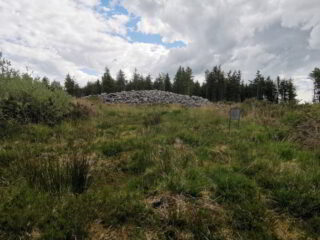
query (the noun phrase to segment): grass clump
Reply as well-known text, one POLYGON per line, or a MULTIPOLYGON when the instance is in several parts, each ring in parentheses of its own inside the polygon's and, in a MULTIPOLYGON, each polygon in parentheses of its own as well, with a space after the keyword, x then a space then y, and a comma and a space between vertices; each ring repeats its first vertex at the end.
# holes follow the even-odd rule
POLYGON ((70 192, 76 194, 80 194, 86 191, 90 185, 92 178, 90 175, 90 165, 89 161, 85 156, 81 155, 72 155, 74 156, 70 159, 62 161, 58 159, 53 158, 30 160, 26 160, 20 167, 23 174, 30 186, 31 186, 42 191, 60 195, 64 192, 70 192))
POLYGON ((111 141, 113 142, 108 143, 103 146, 102 147, 102 152, 105 156, 110 157, 116 156, 118 155, 125 150, 124 145, 123 147, 123 142, 111 141))
POLYGON ((154 113, 149 113, 148 115, 144 117, 144 119, 143 123, 145 127, 148 127, 157 125, 161 123, 161 118, 162 114, 159 112, 152 112, 154 113))

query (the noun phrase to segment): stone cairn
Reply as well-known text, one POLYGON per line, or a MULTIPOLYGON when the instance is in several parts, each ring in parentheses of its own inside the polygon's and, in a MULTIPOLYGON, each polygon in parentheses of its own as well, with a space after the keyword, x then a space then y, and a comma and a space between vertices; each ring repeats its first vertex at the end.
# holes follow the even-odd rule
POLYGON ((175 93, 156 90, 143 90, 139 91, 125 91, 114 93, 107 94, 105 93, 101 94, 100 97, 104 103, 113 104, 180 104, 187 107, 198 107, 210 104, 208 100, 201 97, 195 96, 190 96, 178 94, 175 93))

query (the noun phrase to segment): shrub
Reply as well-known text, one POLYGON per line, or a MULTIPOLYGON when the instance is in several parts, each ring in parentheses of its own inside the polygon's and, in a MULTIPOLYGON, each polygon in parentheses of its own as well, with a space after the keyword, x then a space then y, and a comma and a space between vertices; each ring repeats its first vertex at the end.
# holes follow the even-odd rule
POLYGON ((42 83, 34 79, 27 75, 23 75, 10 79, 0 79, 0 119, 4 121, 14 119, 21 123, 38 123, 42 122, 51 125, 53 125, 59 122, 68 114, 71 109, 70 106, 70 98, 63 90, 56 90, 52 91, 49 89, 42 83))
POLYGON ((28 74, 22 74, 10 67, 10 63, 1 59, 1 54, 0 57, 0 69, 2 70, 0 73, 0 128, 5 129, 14 122, 25 124, 26 123, 44 123, 50 125, 54 125, 60 122, 65 118, 69 117, 74 118, 78 118, 87 114, 88 110, 82 105, 71 103, 71 97, 66 94, 62 89, 49 87, 38 79, 32 77, 28 74))

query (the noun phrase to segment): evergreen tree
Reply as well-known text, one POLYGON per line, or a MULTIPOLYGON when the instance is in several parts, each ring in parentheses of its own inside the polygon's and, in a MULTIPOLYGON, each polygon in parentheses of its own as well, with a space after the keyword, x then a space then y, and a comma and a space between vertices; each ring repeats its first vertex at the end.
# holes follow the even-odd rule
POLYGON ((124 91, 126 89, 126 85, 127 83, 125 75, 123 71, 121 70, 120 69, 117 75, 116 82, 116 91, 124 91))
POLYGON ((145 82, 144 86, 145 84, 144 89, 147 90, 152 90, 153 88, 152 79, 150 74, 146 77, 145 82))
POLYGON ((280 83, 281 81, 279 76, 277 76, 276 84, 277 94, 276 99, 276 103, 279 103, 280 101, 281 96, 280 93, 280 83))
POLYGON ((71 77, 69 73, 66 76, 64 85, 66 92, 72 96, 75 96, 76 94, 76 83, 74 79, 72 78, 71 77))
POLYGON ((194 82, 193 81, 193 76, 192 69, 189 67, 187 67, 184 74, 183 80, 183 84, 184 86, 182 94, 189 95, 189 96, 192 95, 193 91, 194 82))
POLYGON ((193 90, 192 95, 195 96, 202 96, 202 91, 200 83, 197 81, 196 81, 193 86, 193 90))
POLYGON ((225 99, 228 101, 239 102, 241 98, 240 95, 241 74, 241 72, 240 71, 236 72, 237 71, 232 72, 230 71, 227 75, 226 79, 225 80, 226 87, 225 94, 225 99))
POLYGON ((163 74, 159 74, 159 75, 155 80, 154 84, 153 85, 154 89, 158 90, 162 90, 163 92, 165 89, 165 81, 164 83, 165 78, 163 74))
POLYGON ((144 87, 144 80, 143 76, 141 76, 138 72, 136 68, 135 70, 132 77, 131 81, 127 84, 126 90, 130 91, 131 90, 142 90, 144 87))
MULTIPOLYGON (((108 68, 106 66, 105 71, 105 72, 102 77, 101 80, 101 91, 105 93, 110 93, 115 92, 116 88, 115 80, 112 77, 108 68)), ((96 82, 96 91, 99 91, 99 86, 98 86, 100 83, 96 82)))
POLYGON ((215 72, 215 76, 217 79, 217 100, 220 101, 224 101, 225 99, 226 84, 225 83, 225 76, 224 72, 220 69, 216 74, 215 72))
POLYGON ((170 92, 172 91, 172 86, 170 78, 168 72, 165 76, 164 83, 164 90, 170 92))
POLYGON ((261 74, 259 70, 258 70, 256 74, 255 80, 251 81, 250 86, 252 91, 252 95, 256 97, 257 100, 263 100, 264 98, 264 90, 265 80, 263 76, 261 74))
POLYGON ((291 102, 295 102, 296 100, 296 88, 294 85, 292 80, 290 78, 289 80, 283 79, 284 80, 280 80, 279 85, 279 90, 278 90, 280 98, 280 102, 285 103, 291 102))
POLYGON ((316 103, 320 103, 320 68, 315 68, 312 72, 311 74, 310 72, 310 76, 314 81, 314 91, 313 102, 316 103))
POLYGON ((206 98, 211 101, 216 101, 215 89, 216 85, 215 80, 213 77, 213 73, 207 70, 205 73, 205 82, 204 86, 205 94, 206 98))
POLYGON ((293 102, 292 103, 296 101, 296 96, 297 96, 296 92, 296 88, 294 84, 293 85, 293 80, 291 79, 289 80, 288 80, 287 84, 288 98, 289 102, 293 102))
POLYGON ((269 77, 265 80, 264 87, 264 93, 265 99, 269 101, 270 102, 277 103, 277 88, 274 82, 269 77))
POLYGON ((220 66, 215 66, 211 72, 207 71, 206 72, 206 79, 205 83, 206 87, 206 95, 209 100, 214 102, 216 101, 220 101, 225 100, 225 92, 226 88, 225 83, 225 75, 220 66))
POLYGON ((253 92, 251 86, 247 84, 244 83, 244 81, 242 81, 240 87, 240 98, 241 102, 246 101, 244 100, 249 99, 255 97, 252 93, 253 92))
MULTIPOLYGON (((106 92, 102 90, 104 89, 103 88, 101 83, 100 80, 97 80, 94 85, 94 93, 95 95, 99 95, 103 92, 106 92)), ((112 89, 111 93, 113 91, 112 89)))
POLYGON ((184 68, 180 66, 178 69, 174 79, 173 86, 173 90, 175 93, 182 94, 183 92, 183 88, 184 88, 183 84, 183 80, 185 72, 184 68))

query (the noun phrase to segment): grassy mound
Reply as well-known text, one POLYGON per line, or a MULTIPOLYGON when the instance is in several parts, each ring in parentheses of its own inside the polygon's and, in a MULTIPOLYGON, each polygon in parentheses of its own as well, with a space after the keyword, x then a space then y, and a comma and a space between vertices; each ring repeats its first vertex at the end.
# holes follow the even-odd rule
POLYGON ((305 141, 302 137, 303 126, 315 127, 320 111, 318 106, 305 105, 301 106, 272 105, 248 102, 241 105, 244 114, 239 127, 234 122, 229 133, 228 120, 228 110, 230 106, 220 104, 198 109, 190 109, 177 106, 140 106, 104 105, 94 100, 88 100, 87 105, 94 105, 96 115, 75 121, 64 120, 52 126, 42 123, 25 125, 18 133, 13 133, 0 140, 0 239, 316 239, 320 234, 320 185, 320 151, 313 146, 320 141, 315 134, 312 141, 305 141), (314 119, 309 121, 309 112, 314 119))

